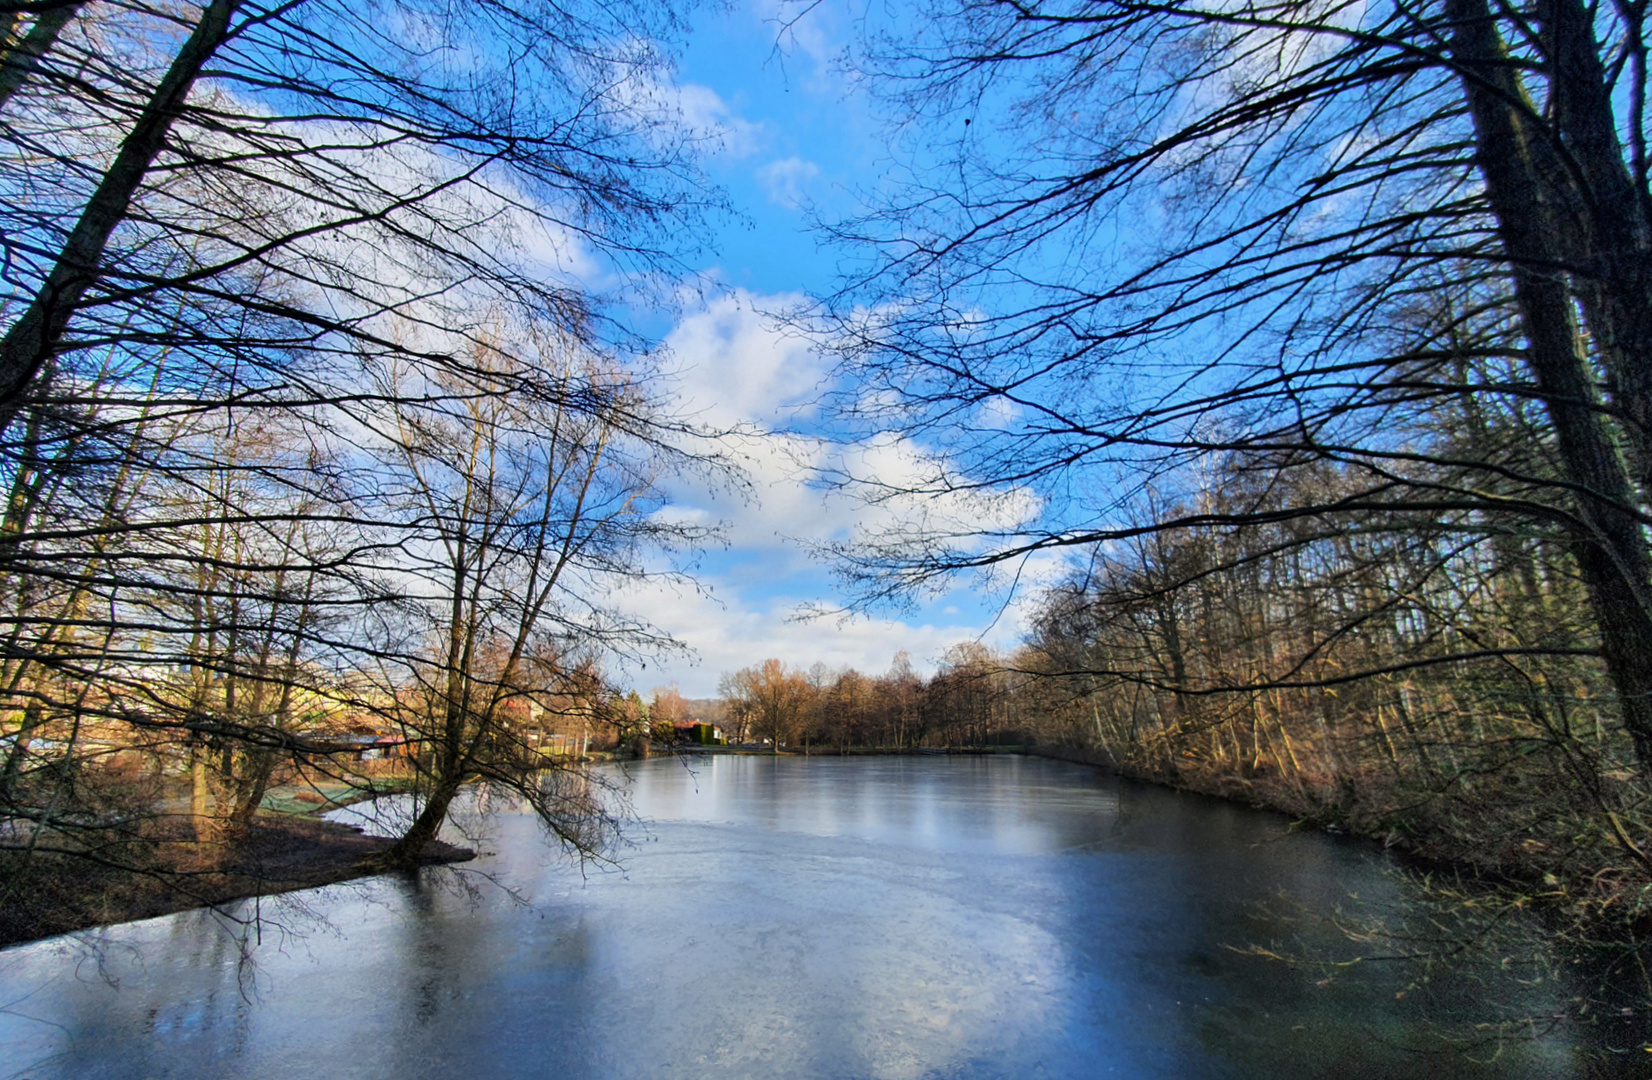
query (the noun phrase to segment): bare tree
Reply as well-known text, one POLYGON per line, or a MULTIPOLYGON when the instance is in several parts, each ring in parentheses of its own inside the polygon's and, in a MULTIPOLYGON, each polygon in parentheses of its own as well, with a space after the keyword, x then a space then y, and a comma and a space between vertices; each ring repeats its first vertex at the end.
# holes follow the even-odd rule
POLYGON ((757 735, 765 737, 776 755, 798 723, 812 690, 805 674, 787 669, 782 661, 770 657, 758 664, 724 676, 719 687, 728 704, 730 715, 746 718, 757 735))
POLYGON ((1147 532, 1371 510, 1395 529, 1484 528, 1494 520, 1561 535, 1587 585, 1594 638, 1644 770, 1652 760, 1652 604, 1648 604, 1646 327, 1649 227, 1643 29, 1638 8, 1546 0, 1518 9, 1457 0, 1429 6, 1283 3, 1139 5, 1102 0, 971 0, 931 4, 897 35, 873 39, 859 58, 916 142, 949 131, 949 154, 914 153, 910 184, 881 210, 838 228, 838 236, 875 253, 834 302, 836 332, 858 380, 847 413, 947 445, 931 479, 901 493, 870 485, 872 496, 990 494, 1039 511, 989 527, 939 520, 841 551, 873 600, 955 571, 1087 548, 1147 532), (1256 471, 1344 470, 1329 502, 1274 503, 1201 507, 1199 472, 1213 456, 1244 451, 1256 471), (1511 400, 1538 448, 1466 443, 1423 421, 1445 407, 1504 409, 1511 400), (1130 519, 1148 503, 1148 484, 1177 516, 1130 519))
POLYGON ((420 388, 386 386, 387 451, 395 460, 384 460, 386 496, 401 506, 401 572, 415 580, 409 592, 416 654, 388 663, 389 691, 403 698, 402 721, 426 751, 420 760, 427 783, 418 815, 387 859, 414 863, 435 836, 460 788, 473 778, 501 785, 523 795, 557 837, 583 852, 599 851, 608 819, 591 786, 570 788, 552 775, 569 764, 534 747, 513 719, 566 696, 576 658, 601 649, 647 644, 653 635, 646 626, 602 605, 595 597, 643 572, 640 557, 651 548, 693 540, 692 530, 662 523, 651 513, 658 505, 651 448, 628 441, 622 418, 640 411, 638 392, 627 377, 553 338, 535 361, 543 393, 531 398, 521 390, 530 373, 513 368, 499 351, 475 359, 472 369, 496 374, 491 385, 471 381, 420 388), (605 397, 613 402, 606 412, 595 405, 605 397))

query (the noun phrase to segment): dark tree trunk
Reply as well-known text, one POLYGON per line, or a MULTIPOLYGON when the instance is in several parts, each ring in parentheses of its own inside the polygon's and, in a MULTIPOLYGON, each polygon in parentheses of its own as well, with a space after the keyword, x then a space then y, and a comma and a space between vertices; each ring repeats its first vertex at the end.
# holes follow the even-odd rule
POLYGON ((40 61, 53 47, 64 28, 84 5, 84 0, 72 0, 41 12, 35 19, 26 35, 6 53, 0 65, 0 110, 4 109, 11 99, 36 72, 40 61))
POLYGON ((1548 54, 1552 123, 1565 155, 1567 179, 1573 184, 1567 206, 1576 239, 1564 252, 1579 273, 1578 291, 1588 322, 1591 338, 1608 375, 1610 398, 1623 420, 1634 475, 1643 495, 1652 489, 1652 206, 1626 164, 1591 12, 1580 0, 1543 0, 1536 7, 1543 43, 1548 54))
POLYGON ((97 280, 108 240, 127 214, 131 201, 160 151, 199 74, 229 34, 230 19, 242 0, 212 0, 123 143, 121 149, 83 210, 50 272, 27 308, 0 341, 0 431, 11 424, 43 366, 58 352, 63 335, 79 303, 97 280))
POLYGON ((1635 510, 1638 503, 1623 457, 1610 429, 1577 320, 1567 270, 1576 247, 1572 174, 1531 119, 1533 112, 1484 0, 1447 0, 1454 28, 1452 49, 1460 64, 1475 131, 1477 159, 1508 258, 1526 337, 1528 362, 1542 394, 1576 504, 1575 552, 1587 588, 1605 662, 1619 698, 1624 724, 1634 740, 1642 770, 1652 774, 1652 572, 1644 531, 1635 510))
POLYGON ((428 846, 436 837, 443 823, 452 800, 457 794, 460 786, 457 781, 443 779, 437 784, 412 825, 382 857, 384 864, 394 867, 407 867, 416 865, 428 846))

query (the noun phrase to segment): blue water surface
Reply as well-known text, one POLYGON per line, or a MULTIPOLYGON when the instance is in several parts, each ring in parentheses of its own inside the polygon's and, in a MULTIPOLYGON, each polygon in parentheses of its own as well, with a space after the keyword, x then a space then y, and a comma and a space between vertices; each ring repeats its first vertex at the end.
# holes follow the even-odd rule
POLYGON ((635 762, 614 774, 637 816, 616 866, 581 865, 558 853, 532 818, 495 802, 477 862, 329 887, 258 902, 258 935, 206 912, 185 913, 0 951, 0 1077, 311 1080, 726 1078, 989 1078, 1564 1077, 1602 1069, 1590 1032, 1560 1021, 1569 989, 1523 964, 1420 975, 1412 964, 1375 959, 1388 945, 1360 938, 1376 918, 1416 899, 1387 856, 1367 845, 1288 829, 1284 818, 1111 778, 1081 766, 1024 757, 723 758, 635 762))

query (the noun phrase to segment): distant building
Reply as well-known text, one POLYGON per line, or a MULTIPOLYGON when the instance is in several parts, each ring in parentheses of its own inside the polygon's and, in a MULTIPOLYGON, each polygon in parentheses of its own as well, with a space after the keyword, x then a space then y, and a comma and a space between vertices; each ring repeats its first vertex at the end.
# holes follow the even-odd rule
POLYGON ((704 722, 692 721, 688 723, 673 725, 679 742, 687 742, 703 745, 724 745, 724 738, 720 727, 704 722))

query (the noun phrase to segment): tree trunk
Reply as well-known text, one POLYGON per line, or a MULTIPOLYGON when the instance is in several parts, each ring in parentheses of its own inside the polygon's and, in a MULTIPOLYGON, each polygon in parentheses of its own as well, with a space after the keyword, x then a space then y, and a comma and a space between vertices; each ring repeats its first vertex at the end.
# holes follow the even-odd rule
POLYGON ((0 110, 4 109, 11 99, 36 72, 39 62, 53 47, 62 31, 84 5, 84 0, 71 0, 37 14, 28 32, 16 45, 9 49, 0 65, 0 110))
POLYGON ((1452 52, 1463 67, 1463 80, 1475 130, 1477 159, 1509 261, 1528 346, 1527 358, 1554 427, 1566 477, 1574 489, 1577 514, 1575 554, 1588 591, 1606 665, 1618 695, 1624 723, 1634 741, 1642 770, 1652 776, 1652 609, 1648 603, 1652 567, 1626 466, 1608 425, 1591 371, 1564 270, 1568 262, 1566 174, 1543 133, 1532 128, 1528 101, 1484 0, 1447 0, 1453 24, 1452 52))
POLYGON ((197 843, 204 843, 212 837, 213 829, 209 814, 209 782, 206 758, 207 748, 198 743, 191 748, 191 792, 190 811, 193 834, 197 843))
POLYGON ((212 0, 140 115, 66 241, 58 259, 27 308, 0 341, 0 431, 11 424, 44 364, 57 352, 72 315, 84 295, 98 279, 106 246, 116 227, 125 219, 130 203, 152 165, 204 65, 228 36, 230 19, 242 0, 212 0))
POLYGON ((460 784, 453 780, 444 780, 438 783, 412 825, 382 857, 382 861, 386 866, 402 868, 415 866, 427 847, 436 838, 452 800, 457 795, 460 784))
POLYGON ((1607 372, 1612 403, 1621 411, 1635 477, 1643 492, 1652 491, 1652 209, 1626 164, 1612 106, 1611 93, 1594 32, 1593 12, 1578 0, 1540 0, 1535 9, 1549 64, 1549 87, 1554 128, 1558 131, 1570 176, 1580 189, 1565 201, 1568 214, 1577 219, 1579 243, 1567 255, 1580 271, 1579 291, 1593 343, 1607 372))
POLYGON ((25 709, 19 728, 10 738, 11 745, 3 769, 0 773, 0 805, 10 805, 16 798, 17 786, 30 745, 33 731, 41 725, 42 707, 38 699, 31 701, 25 709))
POLYGON ((225 819, 227 826, 243 828, 251 823, 262 803, 277 760, 277 752, 269 748, 260 747, 247 750, 241 767, 243 775, 237 779, 234 800, 225 819))

